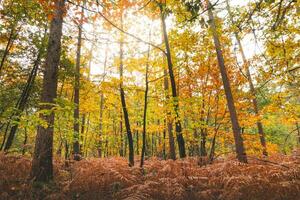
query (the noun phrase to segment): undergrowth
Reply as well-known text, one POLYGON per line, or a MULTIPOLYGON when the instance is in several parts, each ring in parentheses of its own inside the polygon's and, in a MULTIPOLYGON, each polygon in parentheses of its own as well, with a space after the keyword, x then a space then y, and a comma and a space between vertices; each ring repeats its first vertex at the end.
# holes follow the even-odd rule
POLYGON ((144 170, 138 167, 128 167, 128 163, 126 159, 122 158, 111 158, 99 159, 93 158, 71 163, 69 163, 67 167, 63 161, 55 160, 54 177, 53 182, 47 184, 37 183, 32 184, 28 179, 31 163, 29 158, 18 156, 8 156, 0 153, 0 199, 75 199, 90 200, 94 199, 107 200, 115 199, 140 200, 179 200, 184 199, 215 200, 265 200, 295 200, 300 199, 300 161, 298 156, 274 156, 267 160, 261 160, 254 158, 249 158, 250 164, 242 164, 237 162, 233 159, 228 158, 223 161, 219 161, 213 164, 200 167, 196 158, 190 158, 174 161, 170 160, 164 161, 153 158, 145 162, 144 170))

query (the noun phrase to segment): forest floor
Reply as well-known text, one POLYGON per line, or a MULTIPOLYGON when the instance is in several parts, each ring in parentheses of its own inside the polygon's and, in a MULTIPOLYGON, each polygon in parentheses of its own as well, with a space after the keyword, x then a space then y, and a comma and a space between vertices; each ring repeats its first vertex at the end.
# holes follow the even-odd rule
POLYGON ((101 199, 105 200, 118 199, 128 199, 178 200, 182 199, 191 200, 195 199, 208 200, 214 199, 243 200, 280 200, 295 200, 300 199, 300 157, 295 155, 293 156, 285 156, 279 155, 270 157, 267 161, 260 160, 253 158, 249 158, 251 164, 241 164, 230 158, 223 161, 218 161, 211 165, 199 166, 196 158, 188 158, 184 160, 170 161, 172 160, 163 161, 156 159, 152 159, 146 160, 143 171, 138 167, 128 167, 127 160, 123 158, 91 159, 85 159, 76 163, 72 162, 66 166, 65 162, 58 160, 55 161, 55 177, 53 182, 46 185, 40 184, 30 184, 28 178, 31 163, 30 159, 23 156, 6 156, 0 153, 0 199, 80 199, 84 200, 101 199))

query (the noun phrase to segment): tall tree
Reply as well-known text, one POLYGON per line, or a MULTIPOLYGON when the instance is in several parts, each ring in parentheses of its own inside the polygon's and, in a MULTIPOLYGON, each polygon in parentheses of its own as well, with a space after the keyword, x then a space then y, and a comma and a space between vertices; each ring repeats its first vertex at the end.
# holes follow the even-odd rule
POLYGON ((1 73, 4 66, 6 60, 14 43, 16 38, 18 34, 16 29, 16 25, 12 25, 9 35, 7 43, 1 59, 0 66, 0 76, 1 78, 1 73))
POLYGON ((225 65, 223 54, 219 37, 213 12, 213 7, 209 0, 207 0, 207 5, 206 7, 208 11, 209 21, 210 28, 212 32, 214 43, 218 61, 218 64, 222 79, 225 92, 225 94, 227 101, 227 105, 229 110, 232 126, 234 137, 237 156, 238 160, 241 162, 247 163, 247 158, 246 153, 244 147, 243 139, 241 135, 241 129, 239 123, 235 105, 234 106, 234 101, 231 88, 230 82, 225 65))
MULTIPOLYGON (((57 91, 58 71, 58 66, 60 61, 61 43, 63 21, 63 17, 65 12, 65 0, 56 0, 55 3, 53 16, 51 22, 49 39, 45 63, 44 75, 42 92, 41 101, 42 104, 40 110, 52 110, 54 105, 57 91)), ((52 156, 53 149, 54 117, 54 112, 49 113, 51 114, 41 113, 39 117, 47 123, 46 126, 39 125, 37 132, 35 147, 32 164, 31 173, 31 177, 34 181, 45 182, 52 180, 53 176, 53 169, 52 156)))
MULTIPOLYGON (((250 71, 250 64, 245 55, 244 50, 242 45, 241 40, 237 31, 234 31, 234 35, 236 39, 243 62, 246 72, 249 88, 250 88, 251 98, 253 106, 254 112, 257 118, 258 116, 259 118, 259 109, 257 100, 256 96, 257 96, 255 87, 254 86, 252 78, 250 71)), ((268 156, 266 145, 266 141, 262 123, 261 120, 258 119, 256 123, 258 131, 260 138, 260 142, 262 146, 263 150, 263 155, 268 156)), ((232 25, 234 25, 235 24, 229 3, 229 2, 230 1, 226 0, 226 6, 232 25)))
POLYGON ((41 61, 42 57, 44 53, 44 44, 46 39, 47 31, 46 29, 44 35, 44 36, 39 47, 36 59, 33 64, 33 67, 30 74, 29 75, 26 85, 15 107, 16 108, 16 112, 13 117, 15 118, 16 124, 14 124, 11 128, 6 142, 4 147, 4 151, 8 151, 10 148, 12 144, 19 125, 17 124, 20 122, 20 118, 25 108, 29 98, 31 90, 34 84, 35 80, 41 61))
MULTIPOLYGON (((145 78, 145 86, 144 103, 143 120, 143 124, 142 141, 142 147, 141 158, 140 167, 143 167, 144 163, 144 159, 146 148, 146 133, 147 117, 147 113, 148 99, 149 81, 148 83, 149 69, 149 65, 150 49, 150 45, 148 46, 147 59, 146 67, 145 78)), ((151 33, 150 31, 149 38, 150 40, 151 33)))
POLYGON ((175 126, 176 134, 178 145, 180 158, 182 158, 186 157, 185 146, 185 142, 182 133, 182 129, 180 117, 179 112, 179 101, 176 87, 176 83, 173 68, 173 64, 171 55, 171 51, 168 37, 166 25, 165 21, 166 17, 166 3, 161 2, 157 2, 158 6, 159 6, 161 18, 163 35, 166 50, 165 55, 166 53, 168 68, 169 76, 171 84, 172 98, 174 108, 175 116, 175 126))
MULTIPOLYGON (((101 157, 102 155, 102 147, 103 129, 103 123, 104 105, 104 100, 105 102, 103 87, 101 92, 100 90, 100 104, 99 121, 99 129, 98 144, 98 156, 101 157)), ((104 83, 106 74, 106 70, 108 57, 108 43, 106 43, 105 55, 103 71, 102 83, 104 83)), ((92 51, 91 52, 92 54, 92 51)))
MULTIPOLYGON (((82 7, 80 20, 78 22, 78 33, 77 44, 76 61, 75 78, 74 97, 74 102, 75 106, 74 113, 74 131, 73 152, 74 160, 80 160, 81 156, 80 155, 80 146, 79 139, 80 141, 79 134, 79 111, 80 101, 79 103, 80 95, 80 73, 81 55, 82 35, 82 26, 84 15, 84 8, 82 7)), ((82 119, 85 120, 85 118, 82 119)))
MULTIPOLYGON (((129 155, 129 166, 134 166, 134 150, 133 139, 130 125, 129 116, 126 103, 125 94, 123 84, 123 60, 124 52, 123 48, 124 42, 123 33, 121 33, 120 44, 120 62, 119 66, 120 80, 120 86, 119 84, 121 102, 124 118, 127 135, 128 139, 129 155)), ((121 26, 123 30, 123 13, 121 13, 121 26)))

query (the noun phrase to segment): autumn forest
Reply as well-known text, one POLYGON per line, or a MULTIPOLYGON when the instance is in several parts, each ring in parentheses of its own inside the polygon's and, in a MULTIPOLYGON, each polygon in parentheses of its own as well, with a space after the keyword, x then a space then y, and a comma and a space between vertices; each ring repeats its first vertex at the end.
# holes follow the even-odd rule
POLYGON ((144 200, 202 199, 206 200, 215 199, 233 200, 237 199, 296 200, 300 198, 300 0, 0 0, 0 199, 128 199, 144 200))

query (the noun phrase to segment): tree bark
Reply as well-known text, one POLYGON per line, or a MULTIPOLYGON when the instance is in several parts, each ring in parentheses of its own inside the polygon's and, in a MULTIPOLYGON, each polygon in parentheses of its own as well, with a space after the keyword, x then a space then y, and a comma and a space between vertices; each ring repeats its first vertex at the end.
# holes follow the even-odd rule
POLYGON ((185 146, 185 142, 182 133, 182 128, 179 113, 179 103, 178 96, 176 88, 176 83, 173 70, 173 65, 171 56, 171 52, 169 43, 167 31, 166 29, 165 16, 162 3, 159 3, 160 12, 161 16, 162 27, 163 35, 166 51, 167 62, 168 66, 169 76, 171 84, 172 95, 173 99, 172 98, 175 115, 175 127, 177 140, 179 151, 180 158, 182 158, 186 157, 185 146))
POLYGON ((216 26, 211 3, 207 0, 208 5, 207 6, 209 18, 209 23, 213 36, 218 62, 218 64, 220 71, 222 79, 226 97, 228 109, 229 109, 232 126, 234 137, 237 156, 237 157, 240 162, 247 163, 247 158, 246 153, 244 147, 243 139, 241 135, 241 131, 236 110, 232 93, 229 79, 227 73, 224 61, 223 53, 222 52, 219 37, 216 26))
MULTIPOLYGON (((251 98, 253 106, 254 112, 257 118, 258 116, 259 118, 259 110, 256 95, 256 90, 253 83, 252 78, 249 67, 249 62, 246 58, 243 48, 238 32, 235 31, 234 34, 239 47, 239 50, 242 57, 243 63, 245 67, 246 73, 247 78, 249 87, 250 88, 251 98)), ((264 156, 268 156, 266 145, 266 141, 262 123, 260 120, 256 120, 258 121, 256 123, 260 139, 260 142, 263 149, 263 154, 264 156)), ((226 5, 232 25, 236 24, 234 23, 232 14, 228 0, 226 0, 226 5)))
MULTIPOLYGON (((65 0, 59 0, 55 2, 54 15, 51 23, 49 39, 46 58, 43 85, 41 100, 43 104, 40 109, 43 110, 45 109, 50 110, 53 108, 54 101, 56 97, 57 90, 58 72, 58 67, 60 59, 61 46, 61 42, 63 19, 65 8, 65 0)), ((48 115, 44 114, 40 114, 40 118, 44 120, 47 124, 47 126, 38 126, 36 141, 32 164, 31 173, 31 179, 35 181, 43 182, 47 182, 53 179, 53 169, 52 156, 53 147, 54 117, 54 113, 52 112, 48 115)))

